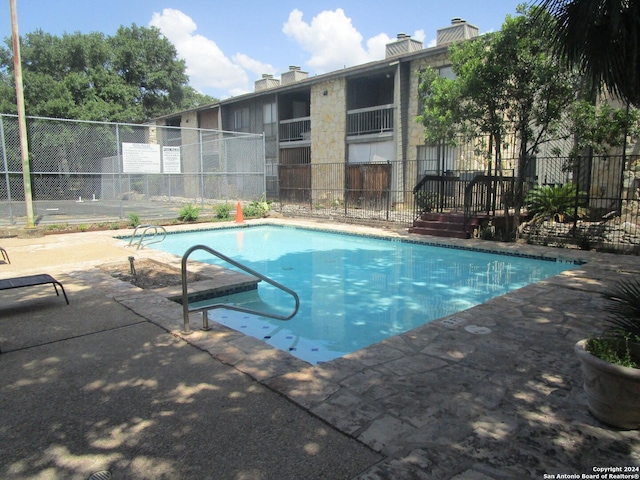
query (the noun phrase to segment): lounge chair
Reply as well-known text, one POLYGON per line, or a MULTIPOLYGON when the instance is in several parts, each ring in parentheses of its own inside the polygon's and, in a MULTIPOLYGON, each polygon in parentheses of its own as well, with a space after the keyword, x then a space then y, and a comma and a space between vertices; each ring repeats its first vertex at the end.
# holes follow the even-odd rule
POLYGON ((58 285, 60 288, 64 296, 65 300, 68 306, 69 302, 66 293, 62 284, 51 276, 47 274, 37 274, 39 275, 34 275, 4 279, 0 279, 0 290, 4 290, 16 288, 28 287, 40 285, 51 284, 53 285, 56 293, 59 297, 58 285))
POLYGON ((5 263, 9 264, 11 263, 7 252, 4 248, 0 247, 0 252, 2 255, 2 259, 5 263))

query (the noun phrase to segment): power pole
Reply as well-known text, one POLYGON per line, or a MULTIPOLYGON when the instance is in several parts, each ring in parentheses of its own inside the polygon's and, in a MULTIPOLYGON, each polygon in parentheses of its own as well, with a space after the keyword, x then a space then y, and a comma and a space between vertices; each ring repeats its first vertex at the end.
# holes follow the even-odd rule
POLYGON ((14 72, 17 103, 20 142, 25 202, 27 217, 26 228, 35 228, 33 206, 31 183, 27 133, 23 85, 20 49, 20 40, 18 30, 18 26, 16 6, 16 0, 9 0, 11 12, 12 36, 14 63, 14 72))

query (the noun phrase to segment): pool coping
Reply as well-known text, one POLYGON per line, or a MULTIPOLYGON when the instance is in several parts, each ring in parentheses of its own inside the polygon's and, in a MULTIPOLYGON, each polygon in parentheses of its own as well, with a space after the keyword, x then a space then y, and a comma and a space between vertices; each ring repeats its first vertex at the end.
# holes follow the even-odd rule
MULTIPOLYGON (((443 239, 410 234, 405 231, 297 220, 265 219, 250 225, 272 224, 385 237, 432 245, 583 263, 582 267, 495 298, 486 303, 435 321, 340 358, 314 366, 251 337, 211 321, 212 331, 195 331, 188 336, 181 333, 182 308, 157 293, 141 290, 114 279, 115 299, 145 318, 281 394, 331 425, 385 455, 387 459, 358 478, 387 478, 382 476, 394 472, 394 478, 408 478, 428 465, 443 475, 424 478, 450 478, 452 465, 443 443, 448 440, 462 449, 456 456, 456 471, 483 475, 487 478, 515 478, 522 472, 506 461, 514 455, 510 443, 501 443, 488 452, 482 442, 496 443, 501 435, 516 434, 527 454, 526 471, 530 474, 562 472, 560 456, 543 469, 539 465, 547 455, 535 441, 515 433, 523 428, 539 435, 548 425, 538 412, 534 422, 505 393, 524 388, 520 370, 534 373, 540 389, 550 391, 538 399, 552 416, 563 420, 553 433, 559 438, 581 436, 630 443, 633 435, 625 432, 612 432, 587 414, 576 361, 571 354, 573 343, 588 334, 598 322, 602 291, 622 272, 640 273, 640 261, 638 257, 519 244, 499 244, 477 240, 443 239), (451 375, 452 371, 462 372, 479 400, 469 399, 469 405, 454 403, 455 407, 438 405, 438 395, 425 390, 437 375, 451 375), (523 353, 544 359, 542 364, 562 380, 539 379, 537 362, 522 358, 523 353), (479 384, 473 382, 474 375, 481 376, 502 393, 499 402, 479 384), (491 362, 493 356, 501 361, 491 367, 477 365, 476 357, 491 362), (532 338, 524 337, 513 329, 513 319, 532 338), (556 360, 547 350, 559 349, 556 360), (562 295, 568 295, 574 305, 569 305, 562 295), (509 363, 516 364, 515 373, 508 369, 509 363), (443 348, 442 339, 455 347, 443 348), (464 425, 460 425, 459 417, 465 417, 464 425), (493 367, 499 373, 489 374, 493 367), (470 432, 469 423, 476 425, 470 432), (425 392, 423 398, 415 392, 425 392)), ((596 455, 572 460, 573 454, 563 459, 568 462, 597 462, 596 455)), ((630 453, 640 462, 640 447, 636 442, 630 453)), ((208 225, 174 230, 187 231, 213 228, 208 225)), ((570 451, 561 439, 559 451, 570 451)), ((168 254, 159 256, 169 261, 176 261, 168 254)), ((464 387, 455 394, 464 398, 464 387)), ((230 228, 222 224, 214 228, 230 228)), ((199 322, 193 315, 190 322, 199 322)))

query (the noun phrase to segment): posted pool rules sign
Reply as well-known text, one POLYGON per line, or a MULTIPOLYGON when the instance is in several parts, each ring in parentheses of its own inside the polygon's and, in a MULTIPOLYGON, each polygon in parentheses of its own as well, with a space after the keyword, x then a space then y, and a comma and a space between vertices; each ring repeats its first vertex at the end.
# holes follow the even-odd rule
POLYGON ((142 143, 122 143, 123 169, 123 173, 161 173, 160 145, 156 144, 142 143))

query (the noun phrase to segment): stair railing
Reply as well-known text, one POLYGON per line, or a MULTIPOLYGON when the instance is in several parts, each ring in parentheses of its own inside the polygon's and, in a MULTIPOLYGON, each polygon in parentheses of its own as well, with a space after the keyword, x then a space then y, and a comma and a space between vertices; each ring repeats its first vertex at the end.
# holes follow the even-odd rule
POLYGON ((202 330, 210 330, 208 319, 208 312, 209 310, 222 308, 235 311, 257 315, 284 321, 291 319, 297 314, 300 304, 299 298, 296 292, 275 281, 205 245, 195 245, 188 249, 183 256, 181 266, 182 296, 183 315, 184 325, 183 334, 187 335, 192 333, 189 323, 189 314, 193 312, 202 312, 203 325, 202 330), (189 308, 187 269, 187 261, 189 256, 196 250, 203 250, 259 279, 268 283, 292 296, 295 302, 295 306, 292 313, 288 315, 283 315, 241 307, 231 304, 219 303, 193 308, 189 308))

